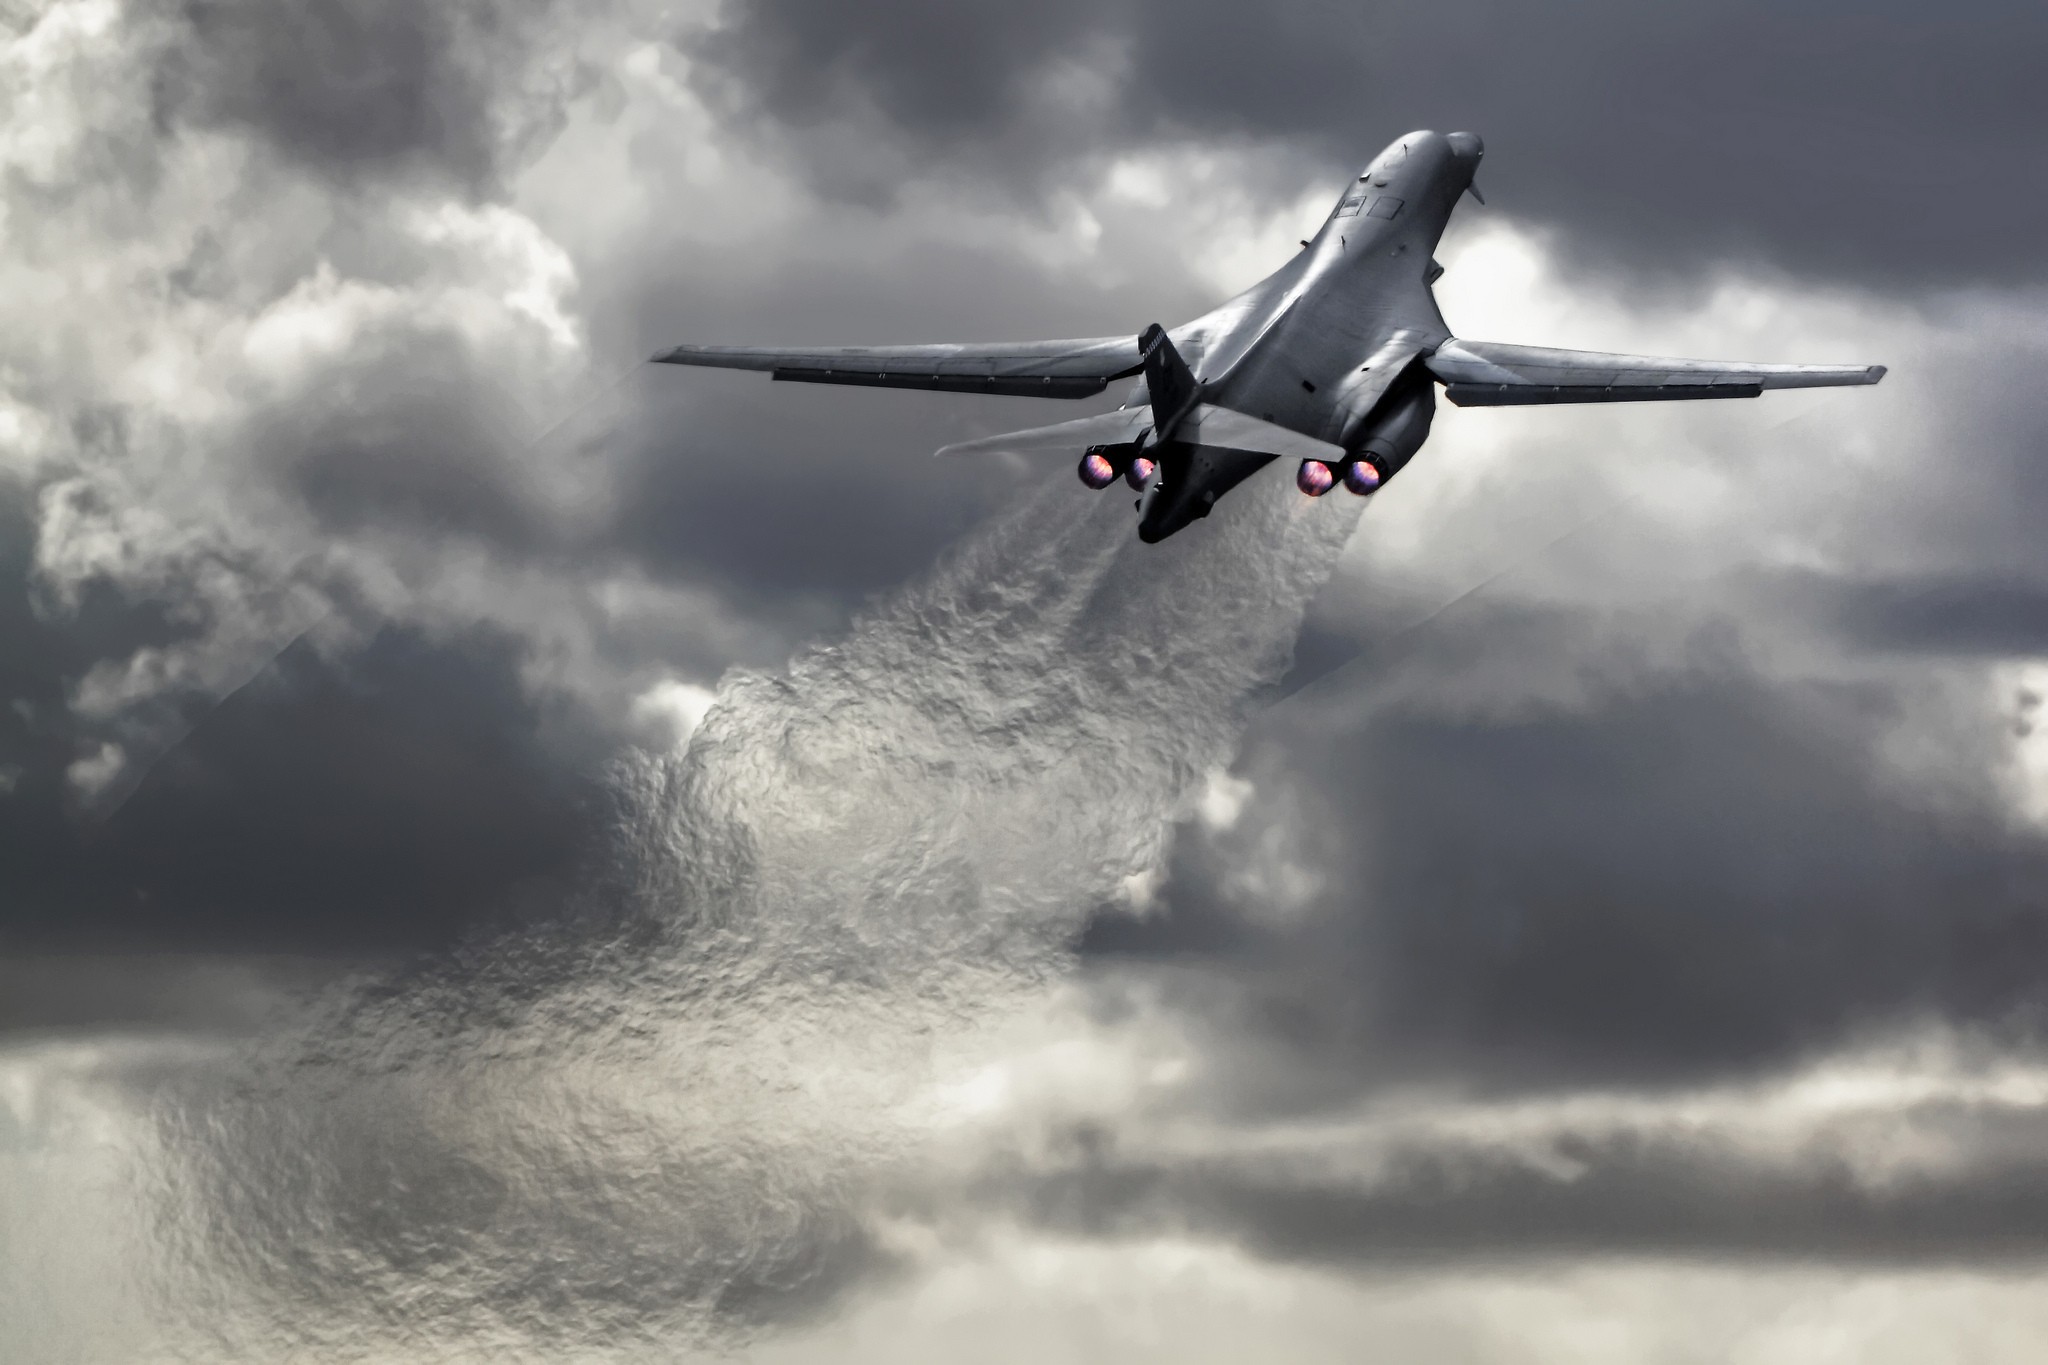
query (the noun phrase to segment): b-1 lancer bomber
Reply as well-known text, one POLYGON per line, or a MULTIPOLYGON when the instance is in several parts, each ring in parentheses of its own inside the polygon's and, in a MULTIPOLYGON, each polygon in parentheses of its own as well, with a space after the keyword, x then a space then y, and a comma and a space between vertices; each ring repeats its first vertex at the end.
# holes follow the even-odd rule
POLYGON ((806 349, 680 346, 654 357, 659 362, 768 371, 779 380, 1073 399, 1095 395, 1117 379, 1139 380, 1118 411, 946 447, 940 454, 1052 449, 1080 451, 1079 477, 1098 491, 1121 479, 1140 492, 1138 536, 1156 543, 1207 514, 1220 497, 1273 459, 1298 460, 1297 486, 1311 498, 1341 487, 1370 496, 1410 462, 1430 432, 1439 384, 1456 406, 1486 406, 1755 397, 1766 389, 1875 384, 1885 367, 1731 363, 1573 351, 1454 338, 1435 303, 1433 285, 1443 271, 1432 255, 1461 196, 1470 191, 1484 148, 1473 133, 1418 131, 1391 143, 1346 189, 1320 230, 1287 265, 1219 308, 1173 329, 1154 324, 1138 336, 1018 343, 806 349))

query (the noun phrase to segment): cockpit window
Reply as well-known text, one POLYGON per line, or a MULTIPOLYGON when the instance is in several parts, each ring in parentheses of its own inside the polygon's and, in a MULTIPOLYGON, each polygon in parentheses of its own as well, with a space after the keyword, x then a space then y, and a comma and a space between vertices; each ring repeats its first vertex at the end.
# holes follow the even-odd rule
POLYGON ((1347 217, 1356 216, 1367 201, 1368 196, 1363 192, 1348 194, 1342 201, 1332 217, 1347 217))
POLYGON ((1367 216, 1380 219, 1393 219, 1403 207, 1404 201, 1400 198, 1382 195, 1373 204, 1367 216))

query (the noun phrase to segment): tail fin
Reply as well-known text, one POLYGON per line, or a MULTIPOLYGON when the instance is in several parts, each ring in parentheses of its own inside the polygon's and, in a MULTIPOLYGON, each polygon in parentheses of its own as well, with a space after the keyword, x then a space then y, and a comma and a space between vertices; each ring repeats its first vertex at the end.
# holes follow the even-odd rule
POLYGON ((1153 410, 1155 441, 1168 439, 1180 421, 1201 402, 1201 387, 1173 345, 1165 329, 1155 322, 1140 336, 1139 345, 1143 353, 1143 368, 1153 410))

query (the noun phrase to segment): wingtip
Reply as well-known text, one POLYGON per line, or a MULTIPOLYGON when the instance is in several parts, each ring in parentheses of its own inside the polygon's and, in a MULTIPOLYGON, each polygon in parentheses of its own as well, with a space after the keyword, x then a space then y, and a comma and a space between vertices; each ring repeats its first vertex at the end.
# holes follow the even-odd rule
POLYGON ((1884 365, 1873 365, 1866 368, 1866 384, 1876 384, 1882 380, 1888 372, 1888 367, 1884 365))

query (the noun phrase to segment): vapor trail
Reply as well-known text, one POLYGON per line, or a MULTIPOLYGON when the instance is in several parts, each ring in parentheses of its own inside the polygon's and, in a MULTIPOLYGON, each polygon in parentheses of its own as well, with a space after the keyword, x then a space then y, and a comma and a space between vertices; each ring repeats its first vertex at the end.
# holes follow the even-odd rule
POLYGON ((1227 760, 1253 701, 1284 674, 1302 616, 1356 521, 1344 504, 1309 504, 1269 470, 1193 534, 1141 547, 1122 501, 1049 486, 780 674, 733 677, 683 753, 620 767, 618 842, 586 905, 554 927, 483 945, 435 969, 338 993, 291 1036, 245 1059, 218 1086, 171 1086, 161 1110, 162 1157, 149 1168, 165 1229, 158 1280, 165 1303, 204 1305, 197 1348, 209 1356, 446 1359, 714 1343, 802 1313, 890 1265, 873 1216, 886 1191, 915 1182, 931 1119, 922 1098, 1063 970, 1070 941, 1092 911, 1160 858, 1169 821, 1207 770, 1227 760))

